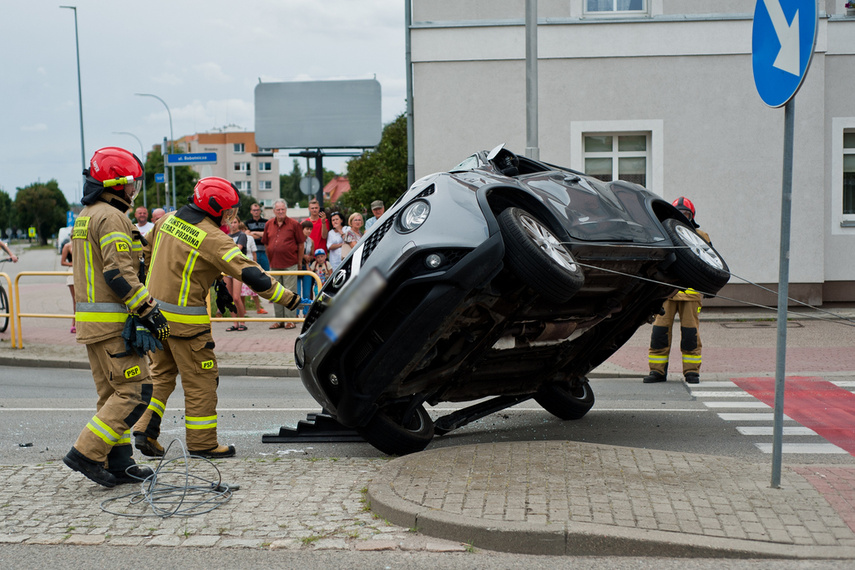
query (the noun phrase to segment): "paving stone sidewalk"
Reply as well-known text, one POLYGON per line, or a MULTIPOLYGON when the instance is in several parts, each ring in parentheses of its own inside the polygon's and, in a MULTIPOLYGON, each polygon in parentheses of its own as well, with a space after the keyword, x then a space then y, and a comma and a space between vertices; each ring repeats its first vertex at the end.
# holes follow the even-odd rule
POLYGON ((836 467, 836 491, 843 500, 832 506, 809 479, 824 479, 823 468, 784 469, 780 489, 770 488, 768 467, 723 457, 558 441, 480 444, 429 451, 400 458, 384 465, 368 489, 373 509, 394 523, 440 537, 461 539, 478 547, 504 551, 542 554, 815 558, 855 558, 855 506, 852 502, 855 468, 836 467))
MULTIPOLYGON (((131 504, 131 498, 123 495, 138 493, 141 487, 130 484, 108 489, 93 484, 60 463, 49 463, 35 466, 0 465, 0 477, 5 482, 0 489, 0 543, 135 546, 153 546, 280 549, 295 550, 405 550, 459 553, 467 548, 459 542, 433 538, 392 524, 369 510, 366 487, 388 460, 352 458, 315 460, 283 457, 266 459, 222 460, 215 463, 225 484, 241 486, 226 503, 207 513, 190 516, 158 517, 147 503, 131 504)), ((218 481, 217 473, 206 461, 190 459, 190 470, 194 475, 218 481)), ((162 475, 162 484, 183 484, 183 467, 169 467, 180 472, 177 476, 162 475)), ((166 510, 177 508, 170 505, 161 506, 166 510)))

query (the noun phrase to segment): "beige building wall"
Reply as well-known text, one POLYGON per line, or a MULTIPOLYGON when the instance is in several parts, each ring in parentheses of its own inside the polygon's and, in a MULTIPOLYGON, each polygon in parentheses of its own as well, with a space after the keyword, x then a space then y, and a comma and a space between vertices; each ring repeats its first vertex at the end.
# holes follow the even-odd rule
MULTIPOLYGON (((685 194, 697 204, 699 221, 740 279, 769 285, 777 283, 782 182, 784 109, 771 109, 762 103, 754 85, 751 52, 754 0, 726 0, 706 3, 684 0, 647 0, 648 13, 642 16, 593 18, 583 12, 583 0, 542 0, 538 3, 539 145, 541 160, 585 170, 583 136, 593 133, 644 132, 650 135, 647 187, 669 200, 685 194)), ((471 153, 503 143, 521 154, 526 146, 524 0, 415 0, 411 33, 414 80, 414 149, 416 177, 450 168, 471 153)), ((855 72, 855 18, 845 17, 842 1, 820 2, 820 19, 816 48, 809 73, 795 100, 796 121, 790 271, 791 293, 805 301, 836 300, 849 286, 849 301, 855 301, 855 227, 841 227, 842 149, 842 130, 855 128, 855 72)), ((722 294, 750 300, 774 303, 774 298, 735 278, 722 294)))

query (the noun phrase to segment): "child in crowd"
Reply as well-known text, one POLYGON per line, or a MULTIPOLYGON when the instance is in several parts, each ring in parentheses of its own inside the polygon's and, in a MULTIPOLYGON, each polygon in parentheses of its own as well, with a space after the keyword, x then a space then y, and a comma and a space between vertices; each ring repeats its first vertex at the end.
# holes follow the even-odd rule
MULTIPOLYGON (((299 269, 305 271, 311 271, 311 265, 314 259, 314 244, 310 236, 313 229, 313 223, 308 219, 301 222, 302 231, 305 237, 303 259, 299 265, 299 269)), ((297 278, 297 293, 303 299, 314 299, 313 290, 315 280, 310 276, 304 275, 297 278)), ((302 305, 297 311, 297 316, 300 316, 301 310, 304 318, 308 312, 308 306, 302 305)))
POLYGON ((311 270, 318 275, 322 283, 325 283, 327 279, 332 274, 332 267, 327 260, 326 252, 323 249, 319 248, 314 253, 315 260, 311 265, 311 270))

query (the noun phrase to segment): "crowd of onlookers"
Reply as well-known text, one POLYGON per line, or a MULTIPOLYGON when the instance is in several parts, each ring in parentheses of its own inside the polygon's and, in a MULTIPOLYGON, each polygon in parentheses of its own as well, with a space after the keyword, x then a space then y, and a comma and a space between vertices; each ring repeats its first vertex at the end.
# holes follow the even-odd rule
MULTIPOLYGON (((385 212, 384 204, 379 199, 371 203, 372 216, 366 220, 361 213, 355 212, 347 216, 336 210, 325 212, 315 198, 308 204, 309 216, 301 221, 287 216, 287 203, 283 200, 275 201, 271 220, 264 218, 261 206, 256 203, 251 206, 249 218, 243 221, 235 219, 221 229, 231 236, 242 253, 257 262, 267 271, 305 271, 315 273, 324 284, 367 231, 385 212)), ((307 302, 295 311, 289 311, 280 305, 274 305, 275 317, 288 318, 305 316, 311 301, 317 293, 317 282, 311 275, 275 275, 274 277, 288 289, 296 292, 307 302)), ((226 284, 235 304, 237 318, 245 317, 247 306, 253 304, 258 315, 268 315, 256 293, 240 281, 227 276, 226 284)), ((135 225, 143 237, 152 230, 155 222, 167 213, 161 208, 152 210, 150 220, 147 208, 140 206, 134 211, 135 225)), ((70 268, 72 264, 70 241, 63 245, 60 256, 62 265, 70 268)), ((275 322, 270 329, 292 329, 296 326, 290 322, 275 322)), ((247 331, 244 321, 237 321, 227 331, 247 331)), ((74 299, 73 281, 69 277, 68 286, 74 299)), ((75 332, 75 323, 72 322, 71 333, 75 332)))

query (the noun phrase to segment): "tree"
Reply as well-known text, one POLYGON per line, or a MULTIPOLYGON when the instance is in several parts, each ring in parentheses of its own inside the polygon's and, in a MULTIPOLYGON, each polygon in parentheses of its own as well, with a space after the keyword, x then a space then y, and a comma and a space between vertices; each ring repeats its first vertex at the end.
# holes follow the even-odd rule
MULTIPOLYGON (((150 211, 156 208, 165 206, 166 200, 163 183, 155 184, 155 174, 164 172, 164 158, 159 148, 148 152, 144 166, 146 185, 146 202, 150 211)), ((176 209, 188 203, 199 176, 190 166, 175 166, 175 176, 177 180, 176 191, 176 209)), ((141 206, 144 202, 141 192, 135 201, 135 207, 141 206)), ((169 202, 172 202, 172 193, 170 188, 169 202)), ((172 168, 169 166, 169 176, 172 177, 172 168)))
POLYGON ((18 224, 22 227, 36 227, 41 245, 47 245, 47 239, 57 232, 59 228, 66 226, 66 213, 69 208, 68 202, 59 188, 58 183, 54 178, 46 183, 35 183, 23 188, 18 188, 15 200, 15 207, 18 224))
POLYGON ((0 239, 4 239, 6 230, 15 227, 16 223, 14 215, 14 210, 12 206, 12 201, 9 195, 4 191, 0 189, 0 239))
POLYGON ((303 176, 298 159, 294 159, 292 169, 289 174, 280 175, 280 195, 290 206, 294 207, 298 206, 301 200, 308 200, 307 196, 302 194, 299 187, 299 183, 303 176))
POLYGON ((251 213, 250 210, 252 205, 258 203, 257 199, 250 195, 240 193, 240 202, 237 216, 240 221, 243 221, 251 217, 251 213))
MULTIPOLYGON (((280 175, 280 196, 292 207, 303 207, 308 206, 308 202, 311 197, 303 193, 300 189, 300 182, 304 177, 308 177, 312 178, 316 177, 314 169, 309 169, 305 176, 302 171, 298 160, 294 158, 292 171, 288 174, 280 175)), ((331 181, 338 174, 324 168, 323 180, 325 185, 331 181)))
POLYGON ((350 210, 362 212, 367 212, 372 201, 381 200, 389 207, 407 188, 407 136, 406 117, 403 113, 384 127, 380 142, 377 147, 348 162, 348 177, 351 189, 341 197, 340 203, 350 210))

